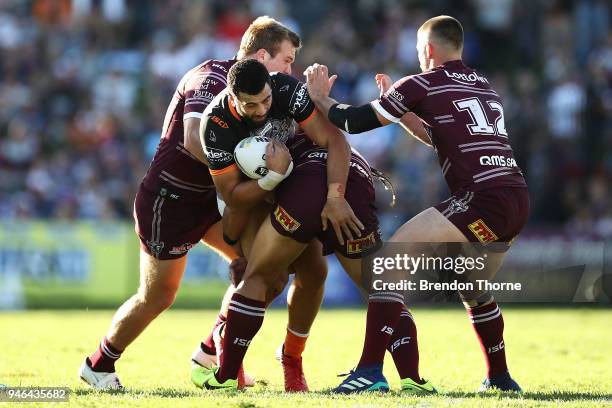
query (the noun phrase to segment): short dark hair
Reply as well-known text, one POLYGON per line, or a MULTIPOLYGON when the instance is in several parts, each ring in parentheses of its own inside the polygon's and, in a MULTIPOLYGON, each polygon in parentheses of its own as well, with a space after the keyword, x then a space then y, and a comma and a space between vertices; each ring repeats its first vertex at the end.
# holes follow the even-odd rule
POLYGON ((455 49, 458 50, 462 49, 464 41, 464 34, 462 25, 458 20, 450 16, 444 15, 434 17, 428 20, 420 27, 419 31, 429 30, 432 35, 436 38, 447 43, 455 49))
POLYGON ((264 88, 266 83, 270 83, 271 81, 268 71, 263 64, 254 59, 247 59, 236 62, 230 69, 228 73, 228 86, 234 96, 238 96, 240 92, 252 95, 258 95, 264 88))
POLYGON ((242 36, 239 52, 241 58, 254 54, 260 49, 264 49, 274 58, 279 51, 280 45, 284 40, 288 40, 298 50, 301 46, 301 41, 299 36, 294 32, 278 21, 268 16, 261 16, 254 20, 242 36))

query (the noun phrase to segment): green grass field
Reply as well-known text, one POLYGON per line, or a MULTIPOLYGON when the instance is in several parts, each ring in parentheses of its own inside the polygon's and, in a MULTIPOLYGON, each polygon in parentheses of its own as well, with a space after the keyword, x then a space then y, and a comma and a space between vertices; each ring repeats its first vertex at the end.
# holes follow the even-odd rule
MULTIPOLYGON (((612 406, 612 309, 568 308, 531 309, 505 307, 507 353, 512 374, 526 391, 522 396, 508 396, 496 393, 479 394, 475 392, 484 375, 484 364, 472 329, 461 308, 418 309, 413 310, 419 329, 422 375, 444 390, 444 394, 433 397, 407 397, 395 392, 384 395, 366 395, 343 397, 329 395, 325 390, 339 383, 338 373, 348 371, 356 363, 361 351, 365 313, 358 310, 323 310, 316 321, 304 357, 305 370, 312 392, 304 395, 288 395, 283 392, 281 369, 273 356, 275 349, 285 336, 286 312, 279 310, 270 311, 266 316, 263 328, 253 342, 246 359, 246 369, 260 381, 257 386, 244 392, 228 393, 197 390, 189 381, 189 356, 201 336, 208 332, 215 315, 213 311, 170 311, 160 317, 128 350, 117 365, 122 382, 130 389, 128 393, 116 395, 91 391, 77 377, 76 372, 85 355, 92 351, 105 331, 112 315, 112 311, 50 311, 0 313, 0 383, 9 386, 69 386, 73 391, 69 405, 100 407, 135 406, 267 407, 272 406, 309 407, 332 406, 365 407, 434 407, 542 406, 583 407, 612 406)), ((386 364, 385 374, 396 390, 400 382, 390 359, 386 364)))

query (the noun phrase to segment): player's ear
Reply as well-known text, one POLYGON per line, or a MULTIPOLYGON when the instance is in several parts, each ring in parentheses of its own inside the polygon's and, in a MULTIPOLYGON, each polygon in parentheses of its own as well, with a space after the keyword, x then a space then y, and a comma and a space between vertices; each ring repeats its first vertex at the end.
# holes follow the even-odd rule
POLYGON ((262 48, 255 53, 255 59, 260 62, 263 63, 267 54, 268 54, 266 50, 262 48))
POLYGON ((425 46, 425 54, 426 58, 431 59, 433 55, 434 49, 434 47, 432 43, 428 42, 425 46))

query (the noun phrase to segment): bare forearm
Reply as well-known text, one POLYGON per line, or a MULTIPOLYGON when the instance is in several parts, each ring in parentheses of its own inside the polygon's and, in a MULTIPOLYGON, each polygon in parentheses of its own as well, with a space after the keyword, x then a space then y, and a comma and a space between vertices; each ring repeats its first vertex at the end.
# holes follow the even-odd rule
POLYGON ((185 148, 194 156, 203 163, 207 163, 202 146, 199 135, 199 119, 195 118, 190 118, 184 121, 184 136, 183 143, 185 148))
POLYGON ((248 181, 239 183, 233 188, 228 197, 224 197, 226 204, 236 211, 246 211, 252 208, 262 201, 268 192, 260 187, 256 180, 250 180, 248 181))
POLYGON ((351 152, 350 146, 343 133, 335 129, 328 141, 327 175, 328 185, 331 188, 337 188, 339 184, 343 190, 346 186, 350 166, 351 152))
POLYGON ((429 147, 433 147, 431 141, 429 137, 425 135, 420 135, 414 132, 404 124, 400 122, 400 126, 411 136, 429 147))
POLYGON ((431 148, 432 142, 429 135, 426 130, 424 125, 416 114, 410 112, 407 113, 401 118, 400 125, 408 134, 431 148))

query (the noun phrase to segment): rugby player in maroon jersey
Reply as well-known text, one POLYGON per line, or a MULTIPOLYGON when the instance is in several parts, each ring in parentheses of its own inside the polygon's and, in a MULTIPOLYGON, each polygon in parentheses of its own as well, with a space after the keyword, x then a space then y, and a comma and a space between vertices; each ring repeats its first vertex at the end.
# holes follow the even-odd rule
MULTIPOLYGON (((253 22, 245 33, 236 60, 209 60, 188 71, 178 85, 166 113, 159 145, 152 162, 139 188, 135 201, 134 216, 141 245, 140 256, 140 269, 141 283, 137 293, 125 302, 117 311, 106 335, 95 352, 86 358, 79 370, 79 377, 96 389, 116 389, 123 388, 115 372, 115 362, 127 346, 162 312, 172 305, 184 272, 188 251, 201 240, 229 261, 240 261, 238 251, 224 240, 215 187, 204 157, 198 134, 202 112, 215 96, 225 89, 227 72, 236 61, 242 59, 256 59, 266 65, 269 70, 289 73, 300 43, 299 36, 270 17, 260 17, 253 22)), ((318 310, 323 294, 323 285, 327 272, 325 260, 321 256, 321 244, 314 240, 308 251, 312 256, 304 263, 296 262, 293 266, 296 276, 290 294, 289 320, 284 350, 281 359, 286 379, 296 391, 307 389, 301 369, 301 356, 310 327, 318 310)), ((194 351, 192 358, 195 364, 209 366, 216 363, 216 353, 212 333, 194 351)), ((235 289, 231 284, 215 326, 224 322, 228 301, 235 289)), ((250 245, 249 230, 242 235, 242 247, 250 245)), ((248 376, 241 380, 251 386, 253 382, 248 376)), ((330 213, 330 219, 336 220, 339 213, 330 213)))
MULTIPOLYGON (((505 125, 501 98, 490 86, 488 79, 462 63, 463 28, 457 20, 448 16, 438 16, 426 21, 418 30, 416 47, 422 73, 402 78, 387 89, 389 77, 378 75, 377 82, 384 92, 379 99, 358 107, 338 103, 328 96, 336 76, 329 77, 327 67, 316 64, 306 70, 309 94, 319 109, 338 127, 350 133, 359 133, 393 123, 411 126, 416 137, 434 148, 451 195, 448 199, 423 211, 404 224, 394 233, 388 242, 471 242, 483 245, 490 249, 488 261, 495 273, 501 265, 505 252, 526 223, 529 211, 529 201, 526 183, 513 155, 505 125), (423 125, 419 130, 414 125, 414 114, 418 115, 423 125)), ((483 351, 487 366, 487 375, 480 389, 495 388, 506 391, 520 391, 518 384, 510 377, 506 362, 503 334, 504 324, 500 309, 490 292, 460 293, 483 351)), ((335 391, 345 393, 368 390, 368 383, 385 381, 381 371, 384 352, 394 331, 383 329, 396 326, 403 306, 400 301, 369 301, 365 344, 359 366, 335 391), (361 377, 368 381, 354 381, 361 377)), ((402 378, 402 388, 412 392, 435 392, 435 388, 417 376, 402 378)), ((416 342, 408 341, 399 347, 416 348, 416 342)))

